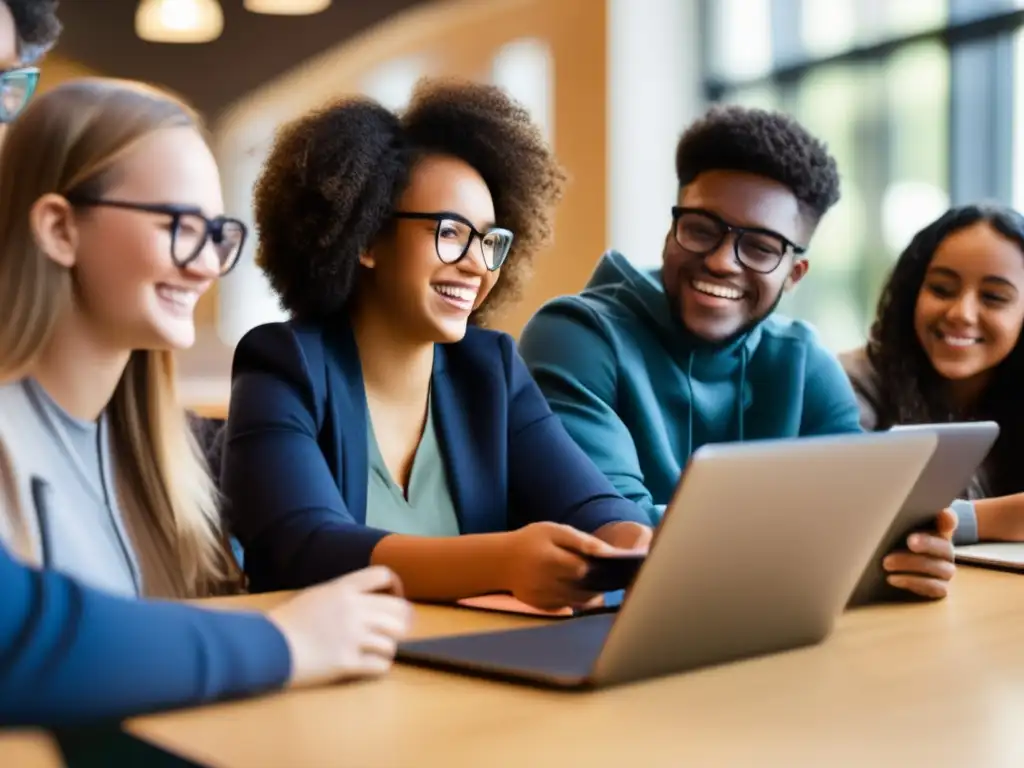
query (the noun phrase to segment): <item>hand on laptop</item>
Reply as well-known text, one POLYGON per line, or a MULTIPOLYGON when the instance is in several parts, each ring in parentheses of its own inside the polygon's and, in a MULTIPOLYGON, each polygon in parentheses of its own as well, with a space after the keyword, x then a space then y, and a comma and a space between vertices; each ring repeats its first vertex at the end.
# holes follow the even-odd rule
POLYGON ((304 590, 288 601, 269 612, 268 616, 284 635, 292 657, 291 686, 309 685, 341 679, 381 675, 390 668, 396 651, 397 642, 406 636, 412 616, 412 608, 401 596, 401 586, 397 576, 387 567, 373 566, 304 590))
POLYGON ((537 522, 509 533, 509 545, 506 549, 504 567, 506 588, 519 600, 537 608, 552 610, 565 607, 592 607, 602 599, 600 594, 579 589, 577 585, 587 573, 588 565, 581 555, 607 556, 615 553, 617 549, 598 538, 566 525, 550 522, 537 522))
POLYGON ((882 565, 889 574, 888 581, 892 586, 909 591, 927 598, 938 599, 947 596, 950 581, 955 574, 954 555, 952 539, 957 522, 956 514, 951 509, 943 509, 936 518, 935 531, 913 532, 907 539, 907 549, 894 551, 885 557, 882 565))

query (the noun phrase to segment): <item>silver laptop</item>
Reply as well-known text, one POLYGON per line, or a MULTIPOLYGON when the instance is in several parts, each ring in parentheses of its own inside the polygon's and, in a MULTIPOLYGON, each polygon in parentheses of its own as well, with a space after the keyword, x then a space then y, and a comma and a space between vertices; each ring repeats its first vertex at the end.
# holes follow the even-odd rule
POLYGON ((936 449, 896 518, 879 544, 852 596, 850 606, 856 606, 883 600, 905 599, 910 595, 906 591, 894 588, 887 583, 887 574, 882 567, 882 559, 892 550, 904 548, 907 536, 913 531, 932 527, 937 512, 946 507, 967 488, 978 467, 985 459, 999 435, 998 423, 991 421, 898 426, 893 428, 894 432, 932 432, 937 438, 936 449))
POLYGON ((882 536, 886 533, 932 454, 938 440, 932 432, 906 433, 878 433, 704 446, 694 454, 658 531, 650 552, 617 614, 602 614, 522 629, 436 638, 400 644, 398 661, 565 688, 603 687, 821 642, 829 635, 882 536))
POLYGON ((1001 570, 1024 571, 1024 543, 998 543, 992 542, 961 546, 956 548, 955 557, 957 563, 995 568, 1001 570))

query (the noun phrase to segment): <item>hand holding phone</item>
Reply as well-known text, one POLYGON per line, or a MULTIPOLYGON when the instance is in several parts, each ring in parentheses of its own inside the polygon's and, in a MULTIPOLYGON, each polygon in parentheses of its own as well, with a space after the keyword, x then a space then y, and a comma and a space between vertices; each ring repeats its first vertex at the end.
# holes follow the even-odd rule
POLYGON ((628 589, 635 578, 647 555, 646 549, 642 551, 634 550, 625 550, 607 555, 589 555, 584 557, 588 566, 588 571, 579 585, 582 590, 596 592, 611 592, 628 589))

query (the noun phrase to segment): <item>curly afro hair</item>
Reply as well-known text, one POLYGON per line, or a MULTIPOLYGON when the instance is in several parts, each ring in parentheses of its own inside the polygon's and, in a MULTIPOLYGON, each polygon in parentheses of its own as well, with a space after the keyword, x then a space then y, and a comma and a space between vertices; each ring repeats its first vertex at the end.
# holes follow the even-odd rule
POLYGON ((497 222, 514 232, 515 242, 494 289, 472 319, 482 326, 496 307, 519 294, 534 254, 552 238, 554 205, 560 200, 566 176, 527 111, 495 86, 444 80, 421 80, 406 111, 399 115, 366 98, 347 98, 297 120, 280 131, 255 188, 255 221, 259 236, 257 260, 279 297, 283 308, 301 321, 323 322, 344 311, 356 285, 360 256, 389 223, 398 199, 406 187, 413 164, 425 154, 446 154, 460 158, 479 172, 492 194, 497 222))
POLYGON ((683 133, 677 146, 676 169, 680 187, 685 187, 704 171, 727 170, 751 173, 777 181, 791 190, 815 224, 840 199, 840 181, 836 163, 824 143, 814 137, 794 119, 781 113, 732 105, 713 107, 683 133))
MULTIPOLYGON (((867 355, 880 381, 878 429, 887 429, 898 424, 953 422, 968 415, 955 412, 946 394, 945 382, 933 366, 921 344, 915 329, 915 310, 928 268, 940 244, 951 234, 983 221, 1020 247, 1024 260, 1024 216, 1007 207, 986 205, 967 205, 951 209, 917 233, 898 259, 880 296, 875 320, 868 336, 867 355)), ((999 495, 1024 491, 1024 478, 1019 471, 1019 457, 1024 445, 1024 406, 1019 396, 1020 381, 1024 381, 1024 339, 1022 335, 1014 349, 997 368, 972 418, 991 419, 1000 424, 1001 434, 986 463, 991 470, 993 487, 999 489, 999 495)))
POLYGON ((13 18, 18 38, 20 56, 26 62, 30 62, 40 57, 56 43, 62 28, 57 16, 58 0, 0 0, 6 4, 10 10, 13 18))

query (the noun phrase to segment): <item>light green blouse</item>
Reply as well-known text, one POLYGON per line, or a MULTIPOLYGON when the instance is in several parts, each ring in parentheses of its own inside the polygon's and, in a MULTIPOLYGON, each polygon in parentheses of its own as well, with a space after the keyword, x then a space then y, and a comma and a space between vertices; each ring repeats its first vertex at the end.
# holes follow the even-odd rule
POLYGON ((419 445, 416 450, 410 475, 407 498, 392 478, 380 451, 371 422, 368 417, 368 444, 369 472, 367 494, 366 526, 401 534, 434 537, 458 536, 460 532, 457 516, 450 492, 442 452, 435 433, 431 403, 428 401, 426 425, 419 445))

